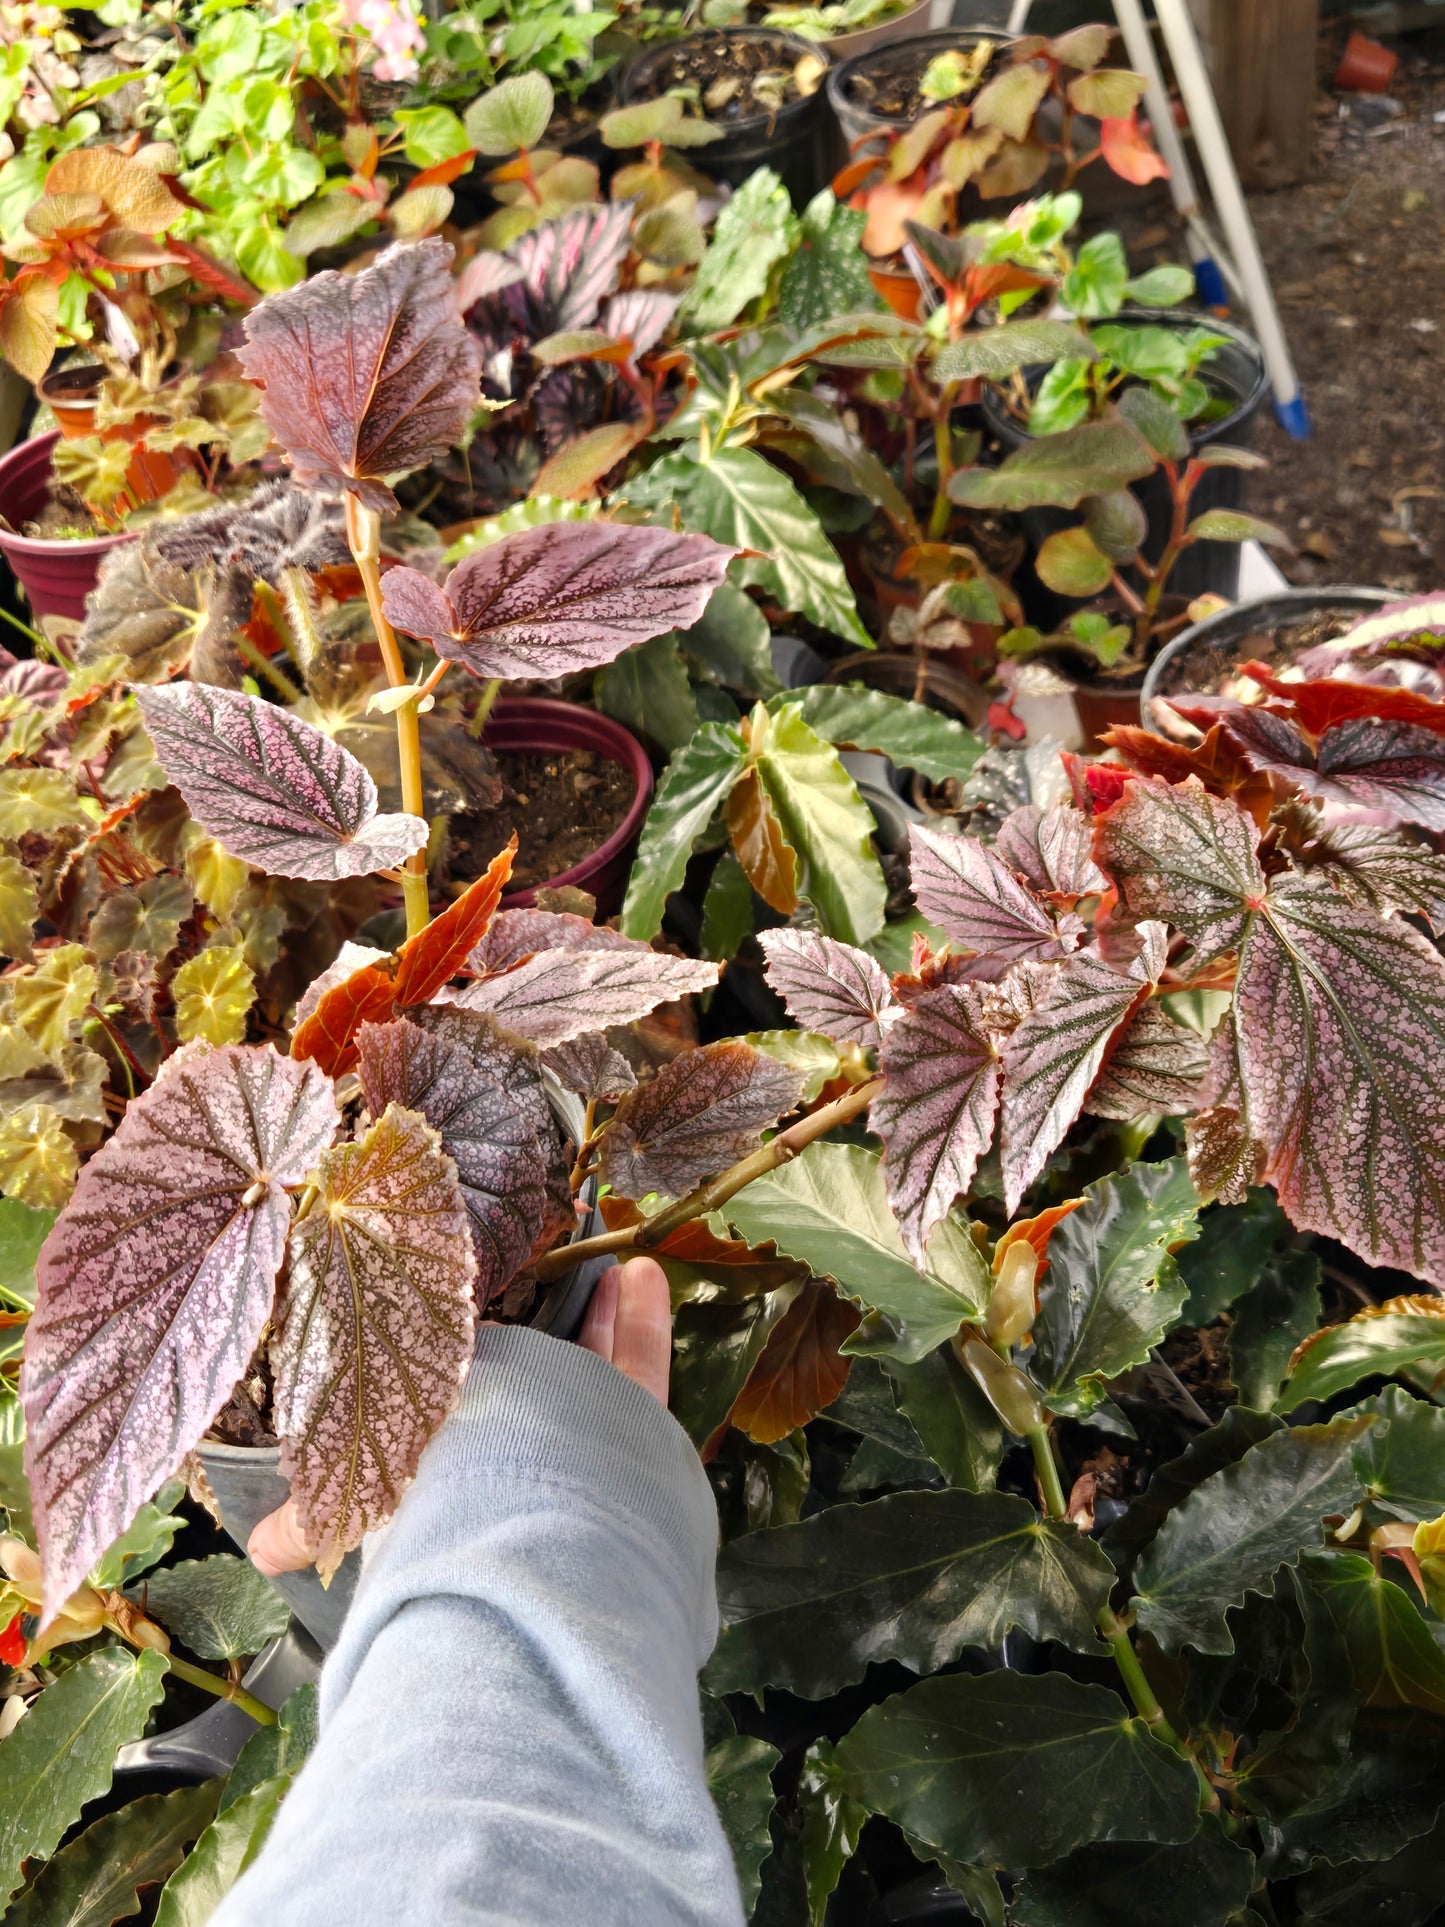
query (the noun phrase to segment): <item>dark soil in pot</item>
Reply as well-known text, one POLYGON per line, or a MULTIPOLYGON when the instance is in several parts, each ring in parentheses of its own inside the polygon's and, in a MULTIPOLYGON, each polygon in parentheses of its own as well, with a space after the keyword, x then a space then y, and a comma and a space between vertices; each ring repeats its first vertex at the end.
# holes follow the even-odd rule
POLYGON ((779 175, 797 207, 803 207, 828 181, 821 75, 816 63, 829 61, 826 47, 787 33, 755 27, 698 32, 648 50, 629 63, 621 78, 619 94, 622 104, 635 104, 681 89, 696 100, 705 118, 724 130, 723 138, 687 152, 690 163, 712 178, 739 187, 763 164, 779 175))
POLYGON ((1005 9, 981 4, 967 6, 964 13, 980 15, 978 22, 921 35, 867 50, 839 64, 828 74, 827 98, 841 129, 845 145, 852 149, 859 140, 891 130, 901 131, 940 103, 925 98, 919 85, 930 62, 941 53, 956 49, 967 52, 986 43, 999 49, 984 71, 985 78, 1004 64, 1006 46, 1012 38, 1004 26, 1005 9), (998 18, 997 29, 983 16, 991 14, 998 18))
POLYGON ((102 558, 128 535, 103 533, 66 540, 43 539, 20 532, 43 515, 51 501, 51 457, 60 434, 55 432, 24 442, 0 460, 0 549, 24 591, 34 620, 61 618, 78 622, 84 618, 86 596, 95 585, 102 558))

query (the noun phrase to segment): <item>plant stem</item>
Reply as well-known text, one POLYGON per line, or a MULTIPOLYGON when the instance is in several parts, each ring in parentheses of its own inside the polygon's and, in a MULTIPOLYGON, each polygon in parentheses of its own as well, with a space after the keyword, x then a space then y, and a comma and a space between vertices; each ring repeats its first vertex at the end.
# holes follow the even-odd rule
POLYGON ((246 663, 273 686, 285 701, 292 703, 302 701, 303 693, 279 667, 273 663, 255 643, 238 631, 233 635, 238 652, 246 663))
POLYGON ((179 1678, 236 1705, 261 1726, 276 1724, 276 1712, 245 1691, 243 1687, 168 1653, 167 1657, 171 1671, 179 1678))
MULTIPOLYGON (((393 688, 405 687, 409 682, 395 633, 382 607, 380 563, 380 516, 348 491, 345 497, 346 527, 349 546, 361 576, 389 682, 393 688)), ((404 703, 395 713, 403 810, 425 819, 418 708, 415 702, 404 703)), ((409 856, 402 876, 408 936, 416 936, 430 921, 424 851, 409 856)))
POLYGON ((468 728, 468 733, 473 740, 478 740, 483 733, 502 685, 500 679, 489 679, 484 685, 481 697, 475 714, 468 728))
POLYGON ((1067 1502, 1063 1491, 1058 1467, 1046 1427, 1040 1426, 1029 1432, 1028 1437, 1045 1505, 1045 1509, 1051 1519, 1062 1521, 1067 1517, 1067 1502))
POLYGON ((722 1174, 640 1224, 556 1247, 539 1259, 534 1269, 538 1282, 550 1282, 590 1258, 618 1252, 653 1250, 674 1231, 718 1208, 755 1179, 791 1161, 810 1144, 861 1113, 882 1088, 882 1080, 875 1078, 800 1120, 722 1174))

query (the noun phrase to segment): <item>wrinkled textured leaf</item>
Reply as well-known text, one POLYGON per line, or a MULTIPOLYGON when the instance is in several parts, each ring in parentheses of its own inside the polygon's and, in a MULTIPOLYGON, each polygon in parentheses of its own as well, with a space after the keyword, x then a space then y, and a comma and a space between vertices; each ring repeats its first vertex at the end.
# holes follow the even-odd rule
POLYGON ((158 757, 196 819, 225 849, 268 873, 326 882, 397 866, 426 843, 427 825, 418 817, 377 814, 376 786, 362 764, 321 732, 273 704, 240 692, 191 683, 134 690, 158 757))
POLYGON ((165 1880, 214 1815, 219 1788, 216 1781, 167 1793, 146 1795, 97 1820, 46 1863, 28 1890, 5 1914, 12 1927, 104 1927, 140 1912, 139 1890, 165 1880))
POLYGON ((48 1615, 68 1597, 90 1566, 198 1441, 250 1361, 269 1314, 291 1210, 285 1187, 300 1184, 340 1122, 331 1085, 314 1067, 282 1059, 274 1049, 188 1047, 171 1059, 154 1085, 130 1104, 116 1132, 85 1167, 72 1202, 46 1241, 39 1263, 40 1299, 28 1330, 22 1392, 27 1418, 27 1461, 46 1572, 48 1615))
POLYGON ((1073 323, 1044 319, 1026 319, 991 328, 971 330, 940 350, 932 361, 931 374, 938 383, 981 378, 1000 380, 1030 365, 1050 364, 1065 357, 1089 361, 1098 357, 1087 335, 1073 323))
POLYGON ((760 932, 758 939, 766 958, 766 978, 801 1028, 823 1034, 838 1043, 877 1047, 883 1035, 882 1017, 900 1011, 884 971, 868 953, 812 931, 777 929, 760 932))
POLYGON ((1334 887, 1353 901, 1363 903, 1383 913, 1395 908, 1424 917, 1438 933, 1445 929, 1445 857, 1397 832, 1375 824, 1342 822, 1312 828, 1304 848, 1291 847, 1296 859, 1322 871, 1334 887))
POLYGON ((730 1414, 731 1422, 759 1444, 772 1444, 788 1436, 831 1404, 847 1379, 851 1363, 837 1348, 859 1324, 859 1313, 828 1286, 810 1278, 772 1331, 730 1414))
POLYGON ((1257 832, 1250 818, 1228 801, 1209 795, 1195 777, 1176 787, 1151 777, 1130 779, 1119 802, 1095 820, 1095 852, 1099 862, 1120 887, 1126 905, 1135 918, 1163 918, 1192 938, 1198 962, 1238 945, 1248 918, 1244 900, 1263 895, 1264 879, 1256 854, 1257 832))
POLYGON ((910 825, 910 866, 914 898, 921 912, 968 950, 989 960, 992 976, 1001 975, 1008 964, 1025 959, 1048 960, 1064 957, 1074 946, 1078 925, 1057 927, 1046 908, 989 846, 974 837, 942 835, 918 825, 910 825))
POLYGON ((246 374, 263 386, 259 412, 289 457, 298 483, 305 488, 350 489, 369 507, 386 513, 397 505, 385 478, 441 458, 460 440, 477 405, 482 358, 479 344, 461 324, 450 268, 453 250, 438 238, 395 245, 357 274, 321 273, 261 303, 246 316, 246 343, 239 353, 246 374))
POLYGON ((604 1035, 585 1035, 543 1052, 543 1061, 565 1087, 589 1102, 618 1098, 636 1087, 637 1079, 629 1061, 607 1043, 604 1035))
POLYGON ((1009 813, 995 838, 995 852, 1037 892, 1071 904, 1081 897, 1103 893, 1108 882, 1091 857, 1091 821, 1079 810, 1063 803, 1046 809, 1031 803, 1009 813))
POLYGON ((457 1001, 463 1008, 489 1013, 507 1030, 543 1048, 565 1043, 581 1034, 638 1019, 662 1003, 711 987, 718 980, 719 966, 709 962, 666 956, 649 950, 611 949, 605 951, 555 950, 543 952, 505 972, 476 981, 460 994, 457 1001))
POLYGON ((894 1494, 862 1507, 834 1506, 798 1524, 736 1538, 719 1555, 718 1581, 722 1633, 705 1675, 711 1692, 752 1691, 769 1684, 817 1700, 862 1677, 870 1663, 890 1660, 925 1674, 951 1662, 968 1646, 996 1647, 1013 1626, 1086 1652, 1095 1646, 1094 1619, 1112 1584, 1112 1570, 1103 1554, 1073 1529, 1040 1522, 1031 1504, 1009 1495, 947 1491, 894 1494))
POLYGON ((643 828, 628 884, 620 921, 622 930, 633 939, 650 939, 660 928, 667 897, 682 884, 693 847, 748 765, 748 751, 738 730, 715 723, 705 723, 690 743, 673 757, 662 777, 643 828))
POLYGON ((836 746, 877 752, 891 757, 902 769, 915 769, 935 782, 968 777, 987 747, 977 735, 952 718, 919 703, 905 701, 857 682, 844 685, 818 684, 803 692, 803 718, 816 733, 836 746))
POLYGON ((1309 1400, 1325 1400, 1371 1376, 1405 1372, 1436 1384, 1445 1373, 1445 1318, 1423 1309, 1418 1312, 1397 1311, 1355 1318, 1324 1331, 1308 1345, 1294 1363, 1282 1408, 1289 1410, 1309 1400))
POLYGON ((255 976, 240 946, 217 945, 203 951, 180 966, 171 982, 177 1035, 183 1043, 198 1039, 212 1045, 238 1044, 244 1040, 248 1015, 255 998, 255 976))
POLYGON ((483 678, 551 677, 608 663, 632 646, 699 620, 715 587, 722 581, 734 550, 703 535, 674 534, 670 529, 600 522, 557 522, 508 536, 463 558, 442 588, 416 570, 394 567, 382 578, 385 613, 397 628, 427 641, 439 654, 483 678))
POLYGON ((1087 1096, 1086 1107, 1092 1115, 1127 1121, 1151 1114, 1180 1115, 1196 1107, 1208 1062, 1207 1046, 1198 1033, 1174 1021, 1156 1000, 1151 999, 1132 1017, 1118 1035, 1101 1074, 1087 1096))
POLYGON ((457 1399, 471 1358, 476 1314, 472 1292, 477 1266, 455 1165, 424 1118, 391 1104, 360 1140, 324 1153, 317 1166, 318 1199, 291 1234, 289 1271, 271 1344, 276 1426, 282 1438, 282 1464, 308 1540, 325 1572, 394 1510, 428 1440, 457 1399))
POLYGON ((508 970, 541 952, 555 950, 647 950, 647 944, 627 937, 607 925, 596 925, 583 916, 532 909, 501 911, 467 960, 470 968, 480 976, 508 970))
POLYGON ((270 1640, 281 1637, 290 1622, 290 1609, 280 1595, 247 1559, 222 1552, 202 1560, 186 1561, 158 1570, 143 1580, 135 1596, 144 1599, 146 1611, 197 1657, 207 1660, 230 1660, 259 1653, 270 1640))
POLYGON ((797 1072, 736 1040, 726 1040, 680 1054, 650 1081, 622 1098, 602 1145, 602 1177, 623 1196, 639 1200, 653 1191, 680 1198, 705 1178, 718 1174, 758 1145, 761 1131, 797 1105, 803 1081, 797 1072))

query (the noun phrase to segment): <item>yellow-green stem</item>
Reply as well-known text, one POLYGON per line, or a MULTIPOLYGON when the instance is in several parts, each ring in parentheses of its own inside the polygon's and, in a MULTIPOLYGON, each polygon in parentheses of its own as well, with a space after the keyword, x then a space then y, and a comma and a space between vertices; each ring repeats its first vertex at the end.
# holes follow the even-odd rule
POLYGON ((475 713, 469 726, 469 733, 474 740, 479 739, 483 733, 502 685, 500 679, 489 679, 485 684, 475 713))
POLYGON ((236 1705, 260 1725, 276 1724, 276 1712, 245 1691, 243 1687, 168 1653, 166 1657, 171 1671, 175 1676, 236 1705))
POLYGON ((300 702, 303 693, 279 667, 271 661, 257 645, 238 631, 233 635, 238 652, 244 661, 260 676, 270 682, 285 702, 300 702))

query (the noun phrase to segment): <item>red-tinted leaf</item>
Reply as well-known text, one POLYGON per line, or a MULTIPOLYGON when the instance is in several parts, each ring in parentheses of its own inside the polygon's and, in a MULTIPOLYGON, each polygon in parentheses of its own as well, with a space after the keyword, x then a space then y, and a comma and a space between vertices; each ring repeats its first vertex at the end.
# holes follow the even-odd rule
POLYGON ((715 985, 721 969, 717 964, 632 949, 599 951, 559 950, 543 952, 505 973, 483 978, 460 993, 457 1003, 468 1010, 490 1013, 507 1030, 543 1048, 565 1043, 584 1033, 634 1021, 661 1004, 715 985))
POLYGON ((1122 1031, 1095 1086, 1089 1094, 1086 1107, 1093 1115, 1127 1122, 1150 1114, 1181 1115, 1196 1107, 1207 1060, 1206 1044, 1199 1034, 1173 1020, 1153 998, 1144 1004, 1122 1031))
POLYGON ((409 182, 407 191, 433 185, 448 186, 469 171, 476 156, 476 149, 467 149, 460 153, 446 158, 420 170, 409 182))
MULTIPOLYGON (((187 242, 168 236, 166 244, 168 251, 184 263, 191 278, 210 293, 248 308, 260 299, 259 292, 250 283, 203 251, 187 242)), ((176 193, 178 183, 166 177, 172 193, 176 193)), ((187 205, 200 205, 188 201, 187 205)))
POLYGON ((417 935, 406 940, 396 954, 395 997, 399 1007, 429 1002, 436 992, 458 972, 485 933, 508 880, 519 843, 515 832, 506 848, 493 859, 485 873, 417 935))
POLYGON ((315 1011, 326 992, 339 985, 367 965, 384 965, 389 973, 392 953, 352 941, 345 941, 331 964, 309 984, 298 1001, 293 1017, 293 1029, 298 1028, 315 1011))
POLYGON ((392 1016, 395 1006, 394 985, 389 965, 366 965, 323 992, 312 1011, 295 1028, 289 1049, 292 1059, 310 1059, 329 1075, 337 1078, 353 1067, 357 1060, 356 1036, 363 1022, 384 1022, 392 1016))
POLYGON ((369 267, 349 276, 327 270, 260 303, 246 318, 246 344, 239 352, 245 372, 264 387, 259 410, 304 487, 347 488, 375 511, 394 511, 397 502, 385 479, 441 458, 459 441, 478 403, 482 349, 460 320, 450 268, 451 246, 435 238, 391 246, 369 267))
POLYGON ((798 856, 785 837, 770 795, 756 766, 743 771, 728 797, 725 816, 728 834, 748 883, 770 908, 782 915, 791 915, 798 907, 798 856))
POLYGON ((509 536, 466 557, 452 572, 443 588, 411 568, 390 569, 382 580, 386 614, 398 629, 427 641, 440 655, 485 678, 549 677, 606 664, 631 646, 698 621, 736 551, 701 535, 675 534, 659 527, 564 521, 509 536))
POLYGON ((811 931, 776 929, 759 933, 759 942, 765 954, 767 981, 782 998, 792 1019, 803 1029, 824 1034, 837 1043, 876 1047, 882 1039, 884 1014, 899 1010, 886 974, 872 956, 849 945, 811 931))
POLYGON ((316 1170, 320 1196, 290 1237, 290 1262, 271 1346, 276 1424, 282 1438, 281 1466, 324 1576, 373 1528, 389 1517, 414 1474, 424 1446, 458 1398, 472 1354, 476 1313, 471 1289, 477 1265, 454 1164, 442 1151, 438 1135, 419 1115, 392 1106, 357 1141, 323 1153, 316 1170))
POLYGON ((21 1392, 27 1419, 26 1461, 46 1575, 46 1616, 51 1616, 200 1438, 246 1368, 268 1318, 290 1215, 286 1187, 298 1185, 335 1133, 340 1119, 330 1084, 315 1068, 283 1060, 273 1049, 191 1047, 171 1058, 151 1088, 131 1102, 116 1132, 89 1162, 39 1255, 37 1308, 28 1326, 21 1392))
POLYGON ((28 1643, 23 1629, 24 1613, 17 1611, 0 1633, 0 1661, 13 1668, 21 1667, 25 1658, 28 1643))
POLYGON ((832 1285, 810 1278, 773 1328, 731 1412, 729 1421, 758 1443, 772 1445, 811 1420, 838 1397, 847 1379, 851 1363, 838 1349, 862 1321, 859 1310, 839 1297, 832 1285))
POLYGON ((1146 185, 1150 180, 1168 178, 1169 168, 1137 121, 1137 115, 1121 118, 1105 118, 1100 121, 1100 145, 1104 159, 1113 172, 1135 185, 1146 185))
POLYGON ((1241 671, 1275 696, 1291 704, 1306 730, 1317 736, 1336 723, 1366 717, 1413 724, 1437 734, 1445 734, 1445 703, 1436 703, 1409 690, 1388 685, 1329 679, 1300 683, 1279 681, 1262 663, 1246 663, 1241 671))
POLYGON ((1248 904, 1263 897, 1264 877, 1256 853, 1258 834, 1250 819, 1231 803, 1208 794, 1196 777, 1176 787, 1155 778, 1130 779, 1119 801, 1095 819, 1095 857, 1119 887, 1130 912, 1138 919, 1163 918, 1192 938, 1198 963, 1238 945, 1244 930, 1248 904))
POLYGON ((728 1040, 683 1054, 665 1066, 652 1081, 623 1098, 603 1140, 602 1177, 620 1194, 636 1200, 656 1191, 679 1198, 704 1179, 717 1174, 756 1146, 762 1130, 797 1105, 803 1083, 800 1075, 742 1042, 728 1040))
POLYGON ((994 976, 1000 975, 1009 964, 1025 959, 1047 960, 1062 957, 1075 947, 1081 926, 1077 918, 1066 915, 1057 926, 1044 905, 989 847, 974 837, 942 835, 918 826, 910 826, 910 857, 913 894, 919 909, 951 938, 986 960, 994 976))
POLYGON ((1122 755, 1131 770, 1140 775, 1161 777, 1175 785, 1194 775, 1213 793, 1233 796, 1263 829, 1277 800, 1272 783, 1257 770, 1222 723, 1214 721, 1198 744, 1190 746, 1176 743, 1136 726, 1115 726, 1099 740, 1122 755))
POLYGON ((1445 737, 1409 724, 1361 718, 1330 727, 1319 740, 1317 772, 1303 772, 1298 781, 1318 799, 1343 803, 1362 809, 1388 812, 1400 820, 1434 831, 1445 830, 1445 737))
POLYGON ((361 1090, 373 1119, 381 1116, 389 1104, 420 1114, 440 1136, 442 1150, 453 1160, 470 1223, 477 1264, 476 1299, 483 1310, 527 1262, 547 1212, 546 1163, 531 1124, 499 1083, 480 1076, 474 1060, 460 1044, 405 1021, 364 1027, 358 1037, 361 1090))
POLYGON ((1109 885, 1093 860, 1091 822, 1077 809, 1064 804, 1045 809, 1034 803, 1011 812, 1001 825, 995 843, 996 853, 1036 891, 1071 908, 1082 897, 1102 893, 1109 885))
POLYGON ((543 1052, 543 1061, 563 1085, 590 1103, 602 1099, 615 1099, 636 1086, 636 1075, 625 1057, 608 1045, 605 1035, 593 1034, 582 1036, 543 1052))
POLYGON ((924 1263, 927 1239, 958 1197, 969 1190, 978 1163, 992 1139, 1000 1076, 997 1048, 980 1019, 981 991, 974 985, 954 985, 925 992, 885 1033, 878 1062, 888 1081, 870 1108, 871 1123, 885 1145, 883 1172, 905 1246, 917 1263, 924 1263))
POLYGON ((241 692, 195 683, 133 687, 158 759, 197 820, 228 852, 271 874, 328 882, 394 867, 425 845, 428 827, 422 819, 404 814, 378 814, 376 787, 362 763, 323 733, 277 706, 241 692))
POLYGON ((632 345, 632 359, 638 359, 660 341, 677 310, 679 298, 657 289, 635 289, 614 296, 608 301, 602 324, 606 332, 616 339, 629 341, 632 345))
POLYGON ((627 937, 606 925, 595 925, 582 916, 531 909, 501 911, 466 961, 477 976, 505 972, 541 952, 557 949, 586 950, 646 950, 651 947, 640 940, 627 937))
POLYGON ((1059 1223, 1086 1201, 1082 1198, 1075 1198, 1047 1209, 1031 1218, 1015 1221, 1001 1236, 993 1250, 992 1269, 995 1276, 1000 1272, 1004 1255, 1011 1244, 1026 1239, 1036 1253, 1040 1277, 1048 1259, 1048 1247, 1052 1232, 1059 1223))
MULTIPOLYGON (((742 1239, 718 1237, 705 1219, 696 1219, 668 1234, 654 1249, 658 1255, 696 1264, 757 1267, 758 1253, 742 1239)), ((629 1228, 644 1222, 645 1215, 636 1203, 608 1191, 598 1202, 607 1229, 629 1228)))

